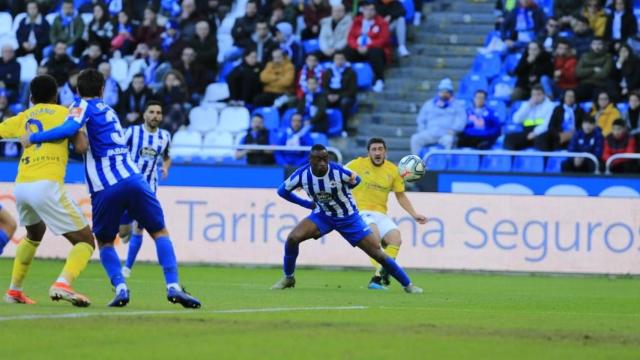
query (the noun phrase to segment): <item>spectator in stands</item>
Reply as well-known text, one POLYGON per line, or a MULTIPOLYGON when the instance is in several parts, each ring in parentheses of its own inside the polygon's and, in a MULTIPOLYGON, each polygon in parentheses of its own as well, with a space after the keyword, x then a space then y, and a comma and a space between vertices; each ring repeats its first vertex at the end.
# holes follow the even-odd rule
POLYGON ((280 46, 276 42, 272 37, 269 27, 266 21, 262 20, 258 20, 255 27, 255 31, 250 40, 251 40, 249 47, 250 47, 256 50, 257 58, 259 63, 263 66, 271 60, 271 56, 272 50, 280 46))
POLYGON ((321 31, 320 29, 319 43, 320 49, 325 58, 331 58, 335 52, 344 50, 347 46, 347 41, 352 22, 351 15, 345 14, 345 7, 341 4, 337 4, 331 6, 331 16, 324 18, 320 21, 321 31))
POLYGON ((234 105, 241 106, 253 104, 253 100, 262 90, 262 85, 260 81, 260 77, 261 67, 257 59, 257 55, 255 49, 246 49, 242 63, 233 69, 226 79, 229 88, 230 96, 230 105, 234 105))
POLYGON ((67 53, 67 44, 63 41, 58 41, 54 46, 53 54, 49 58, 44 61, 49 74, 55 78, 58 86, 64 85, 68 80, 70 71, 78 67, 67 53))
POLYGON ((105 82, 103 93, 103 99, 107 104, 113 108, 116 108, 119 101, 120 91, 120 87, 116 81, 111 77, 111 66, 108 62, 104 62, 98 65, 98 71, 104 76, 105 82))
POLYGON ((530 100, 524 103, 513 115, 513 123, 523 125, 523 130, 521 131, 506 134, 504 142, 505 149, 510 150, 520 150, 529 147, 534 146, 538 149, 544 151, 549 150, 547 147, 549 142, 547 138, 549 136, 548 129, 549 124, 554 108, 553 102, 546 97, 542 86, 537 84, 532 87, 530 100))
POLYGON ((137 30, 135 38, 136 42, 141 43, 145 43, 149 45, 156 43, 160 41, 160 37, 164 30, 157 22, 157 13, 153 7, 146 7, 144 11, 144 19, 141 26, 137 30))
POLYGON ((85 55, 79 60, 78 68, 82 70, 88 68, 97 69, 100 63, 108 61, 108 57, 103 53, 99 43, 95 42, 90 44, 87 50, 85 55))
POLYGON ((560 28, 560 22, 554 17, 550 17, 547 21, 544 28, 537 36, 536 42, 542 45, 542 48, 546 51, 550 53, 555 49, 560 38, 559 34, 560 28))
POLYGON ((300 46, 296 40, 293 33, 293 27, 287 22, 281 22, 276 25, 275 36, 275 41, 278 47, 282 50, 285 55, 289 58, 296 68, 300 68, 302 65, 302 54, 300 46))
POLYGON ((613 11, 607 17, 606 25, 604 34, 604 38, 616 44, 626 42, 628 38, 635 36, 638 32, 638 27, 637 20, 629 3, 625 0, 613 0, 614 6, 613 11))
POLYGON ((318 83, 318 79, 312 77, 307 79, 307 83, 305 92, 302 97, 297 100, 297 112, 303 115, 304 120, 311 126, 313 132, 327 133, 329 126, 327 115, 327 99, 326 95, 322 90, 318 83))
POLYGON ((333 61, 323 74, 322 86, 327 97, 328 107, 340 109, 344 120, 344 130, 347 130, 348 119, 356 99, 358 88, 356 74, 347 61, 345 55, 342 51, 338 51, 333 54, 333 61))
POLYGON ((217 69, 217 58, 218 54, 217 39, 215 35, 211 33, 209 23, 205 21, 199 21, 195 27, 195 32, 196 36, 189 42, 189 46, 195 51, 196 56, 195 63, 212 74, 215 74, 217 69))
POLYGON ((143 68, 146 84, 154 91, 159 90, 162 86, 164 77, 169 70, 171 70, 171 66, 164 58, 161 46, 158 44, 153 44, 150 48, 147 56, 145 60, 145 65, 143 68))
POLYGON ((557 44, 554 55, 554 69, 553 78, 554 82, 553 91, 553 98, 557 98, 559 91, 565 91, 571 89, 575 89, 577 86, 577 80, 575 74, 577 63, 577 59, 569 41, 565 39, 560 39, 557 44))
MULTIPOLYGON (((591 153, 599 159, 602 157, 604 142, 604 138, 600 129, 596 126, 594 117, 586 116, 581 125, 581 129, 574 133, 568 146, 568 151, 573 152, 584 152, 591 153)), ((590 160, 580 157, 575 158, 570 158, 564 161, 561 166, 563 172, 578 172, 593 173, 597 166, 590 160)))
POLYGON ((81 48, 75 49, 76 45, 81 45, 83 35, 85 26, 83 21, 74 8, 73 0, 64 0, 62 4, 60 13, 55 19, 51 27, 50 34, 50 43, 55 44, 59 41, 64 42, 69 47, 73 49, 73 53, 77 56, 80 55, 81 48))
POLYGON ((627 44, 621 44, 618 50, 618 58, 616 62, 616 69, 618 70, 619 78, 620 94, 626 98, 629 94, 629 93, 640 89, 640 61, 627 44))
POLYGON ((552 113, 548 128, 548 135, 546 138, 547 143, 543 148, 551 150, 557 150, 562 148, 566 148, 575 133, 576 130, 581 128, 581 124, 588 116, 586 112, 577 104, 574 90, 570 89, 564 92, 563 103, 556 106, 552 113))
POLYGON ((606 91, 600 91, 596 97, 591 110, 590 115, 594 117, 598 126, 601 128, 604 136, 608 136, 612 129, 612 125, 615 120, 621 118, 622 116, 606 91))
POLYGON ((364 61, 368 62, 373 68, 375 79, 375 83, 373 87, 373 92, 382 92, 384 87, 384 71, 385 63, 391 60, 391 42, 388 24, 381 16, 377 15, 374 4, 372 0, 367 0, 359 6, 362 14, 355 18, 350 30, 348 37, 348 46, 346 50, 347 57, 351 62, 364 61))
POLYGON ((69 106, 78 98, 77 85, 77 80, 79 73, 79 69, 73 68, 68 74, 68 82, 64 83, 59 92, 60 105, 65 106, 69 106))
POLYGON ((293 65, 280 48, 272 49, 272 60, 268 62, 265 68, 260 74, 260 80, 263 85, 263 93, 259 94, 254 100, 254 105, 259 106, 272 106, 277 99, 278 101, 275 105, 278 107, 286 102, 286 95, 294 92, 295 69, 293 65))
POLYGON ((628 109, 624 115, 624 120, 626 121, 630 134, 635 137, 637 145, 640 143, 640 94, 637 92, 631 92, 628 97, 628 109))
POLYGON ((601 37, 605 35, 605 32, 607 20, 607 16, 602 6, 601 0, 587 0, 581 15, 587 20, 588 25, 592 31, 594 36, 601 37))
POLYGON ((206 87, 209 82, 207 76, 206 69, 202 68, 199 64, 195 62, 196 56, 194 49, 188 46, 183 49, 181 58, 179 62, 175 63, 173 68, 181 73, 183 76, 187 87, 191 93, 192 99, 195 103, 199 103, 199 98, 204 94, 206 87))
MULTIPOLYGON (((6 89, 0 88, 0 123, 7 119, 7 118, 11 117, 15 115, 11 110, 9 106, 9 102, 8 95, 6 89)), ((5 145, 1 143, 0 143, 0 144, 5 145)))
MULTIPOLYGON (((281 133, 275 145, 298 146, 313 146, 313 140, 310 135, 308 126, 303 126, 303 116, 299 113, 294 113, 291 119, 289 127, 281 133)), ((276 151, 275 154, 276 163, 279 165, 297 167, 301 166, 308 161, 308 152, 302 151, 276 151)))
POLYGON ((118 111, 122 127, 127 127, 133 125, 138 125, 143 123, 142 115, 144 111, 146 103, 152 98, 152 92, 145 84, 145 79, 143 74, 136 74, 133 78, 129 87, 119 98, 118 111))
POLYGON ((16 33, 16 38, 19 45, 17 52, 17 56, 23 56, 32 53, 39 64, 43 57, 42 53, 44 48, 50 44, 49 34, 50 30, 50 26, 43 16, 40 12, 38 2, 33 0, 26 3, 26 12, 27 16, 19 23, 16 33))
POLYGON ((179 26, 177 22, 173 20, 171 20, 166 23, 165 30, 161 35, 161 46, 162 50, 165 55, 166 59, 171 63, 175 63, 179 61, 183 50, 188 44, 181 38, 178 30, 179 26))
POLYGON ((324 70, 323 66, 319 64, 318 57, 316 53, 310 53, 306 55, 304 67, 298 72, 296 80, 296 97, 301 98, 306 90, 307 82, 307 78, 316 78, 322 87, 322 78, 324 70))
POLYGON ((157 99, 164 104, 163 112, 165 120, 162 125, 162 128, 166 129, 172 134, 176 132, 180 126, 187 124, 188 120, 187 116, 188 112, 188 107, 189 95, 184 78, 180 72, 174 70, 170 70, 164 75, 163 82, 163 86, 157 94, 157 99))
POLYGON ((575 49, 577 58, 578 57, 579 59, 582 55, 590 50, 591 44, 594 38, 593 32, 589 26, 588 21, 585 17, 579 16, 572 21, 573 36, 571 37, 574 49, 575 49))
POLYGON ((453 97, 453 82, 448 78, 441 80, 438 86, 438 94, 435 98, 427 100, 421 108, 417 118, 418 132, 411 137, 411 148, 412 154, 418 154, 424 146, 435 144, 439 144, 447 149, 451 149, 455 143, 457 134, 463 131, 467 122, 467 119, 463 101, 459 101, 453 97))
POLYGON ((232 1, 230 0, 208 0, 206 6, 207 20, 211 27, 211 33, 215 34, 220 25, 231 9, 232 1))
POLYGON ((528 43, 535 40, 538 33, 543 29, 544 23, 544 13, 533 0, 518 0, 518 5, 510 12, 505 17, 502 29, 502 37, 509 49, 518 49, 523 47, 528 43))
POLYGON ((15 102, 18 96, 20 81, 20 75, 21 65, 16 61, 15 52, 13 48, 10 44, 6 44, 1 47, 0 70, 0 87, 5 89, 10 102, 15 102))
POLYGON ((136 28, 130 20, 128 13, 122 11, 117 14, 117 21, 115 25, 115 32, 116 34, 110 43, 112 52, 119 50, 124 55, 128 55, 132 54, 135 48, 134 39, 133 35, 136 31, 136 28))
POLYGON ((459 135, 457 145, 459 147, 469 147, 483 150, 491 148, 500 135, 500 129, 501 125, 493 110, 489 109, 486 105, 487 92, 483 90, 478 90, 474 95, 473 104, 466 109, 467 122, 463 132, 459 135))
POLYGON ((555 0, 553 3, 553 15, 561 21, 566 23, 570 22, 571 18, 579 14, 579 12, 583 4, 583 0, 555 0))
POLYGON ((303 13, 303 17, 305 25, 305 29, 301 32, 301 37, 303 40, 316 39, 320 36, 320 21, 326 17, 331 16, 331 9, 328 0, 311 0, 309 3, 304 5, 303 13))
POLYGON ((614 63, 610 54, 606 51, 604 42, 602 38, 594 38, 591 44, 591 51, 584 54, 580 57, 576 69, 576 74, 579 84, 576 90, 576 96, 580 102, 593 99, 595 94, 603 90, 611 94, 613 98, 617 98, 617 91, 615 83, 613 79, 614 63))
POLYGON ((256 1, 248 1, 246 4, 245 15, 236 19, 231 33, 235 46, 244 49, 252 45, 252 37, 255 32, 259 17, 257 12, 258 8, 256 1))
POLYGON ((88 43, 96 43, 100 46, 102 53, 108 53, 111 47, 111 42, 115 35, 115 27, 109 16, 106 6, 103 3, 99 2, 93 6, 93 18, 88 25, 88 43))
POLYGON ((376 0, 375 6, 377 14, 384 18, 389 25, 389 30, 395 34, 398 47, 398 55, 401 57, 405 57, 411 55, 406 47, 406 39, 407 27, 405 18, 406 12, 403 4, 398 0, 376 0))
POLYGON ((205 19, 198 12, 196 8, 196 4, 194 0, 183 0, 181 6, 182 11, 179 18, 180 36, 186 41, 190 40, 195 36, 196 32, 196 24, 205 19))
POLYGON ((268 24, 270 28, 274 28, 278 23, 285 21, 284 11, 282 7, 280 6, 275 6, 272 11, 270 16, 268 18, 268 24))
MULTIPOLYGON (((270 131, 264 127, 264 120, 262 116, 258 114, 254 114, 251 121, 251 127, 241 141, 241 145, 270 145, 270 131)), ((275 164, 275 159, 272 151, 258 150, 240 150, 235 153, 236 160, 246 156, 248 164, 255 165, 270 165, 275 164)))
POLYGON ((526 99, 530 97, 530 90, 533 85, 543 82, 548 83, 553 75, 553 64, 550 54, 545 51, 541 48, 540 44, 532 41, 528 45, 514 72, 517 79, 515 88, 511 96, 512 101, 526 99))
MULTIPOLYGON (((604 149, 602 157, 603 162, 607 162, 612 155, 624 153, 636 153, 636 141, 629 133, 625 121, 621 119, 616 119, 613 123, 611 133, 605 137, 604 145, 604 149)), ((611 172, 616 173, 630 173, 638 171, 637 161, 633 159, 619 159, 613 161, 610 167, 611 172)))

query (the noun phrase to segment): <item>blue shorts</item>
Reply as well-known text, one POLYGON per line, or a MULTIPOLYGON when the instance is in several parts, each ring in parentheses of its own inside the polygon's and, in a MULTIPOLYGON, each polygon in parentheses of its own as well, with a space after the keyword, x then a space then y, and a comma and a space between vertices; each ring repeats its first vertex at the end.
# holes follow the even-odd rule
POLYGON ((140 174, 136 174, 112 186, 91 195, 93 224, 93 231, 99 241, 104 242, 112 242, 118 232, 123 215, 126 212, 130 218, 137 221, 139 225, 150 233, 159 231, 165 228, 164 216, 160 203, 148 184, 140 174))
POLYGON ((354 247, 365 237, 371 233, 371 229, 362 219, 357 213, 345 218, 333 218, 321 212, 314 212, 306 218, 310 220, 317 226, 320 232, 320 238, 334 230, 338 231, 343 237, 346 240, 354 247))
MULTIPOLYGON (((122 216, 120 220, 120 225, 131 225, 134 221, 129 214, 128 211, 125 211, 122 216)), ((144 230, 138 223, 137 228, 140 230, 144 230)))

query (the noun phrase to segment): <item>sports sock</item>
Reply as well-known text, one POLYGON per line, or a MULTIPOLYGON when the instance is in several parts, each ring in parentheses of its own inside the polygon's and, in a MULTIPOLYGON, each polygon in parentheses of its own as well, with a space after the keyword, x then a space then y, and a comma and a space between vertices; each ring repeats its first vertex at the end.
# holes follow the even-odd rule
POLYGON ((100 259, 103 266, 106 272, 110 279, 111 283, 114 287, 118 288, 119 285, 126 284, 125 280, 121 273, 121 265, 119 257, 113 246, 106 246, 100 249, 100 259))
POLYGON ((10 240, 9 236, 8 235, 4 230, 0 229, 0 254, 2 254, 4 248, 8 243, 10 240))
POLYGON ((289 242, 285 242, 285 249, 284 262, 283 266, 284 272, 287 277, 292 277, 294 273, 296 265, 296 260, 299 253, 299 244, 290 244, 289 242))
POLYGON ((17 246, 14 260, 10 290, 21 290, 23 281, 27 274, 40 242, 33 241, 25 237, 17 246))
POLYGON ((143 234, 132 234, 130 238, 128 251, 127 258, 125 265, 127 268, 132 269, 142 244, 143 234))
MULTIPOLYGON (((384 252, 390 257, 395 260, 397 258, 400 248, 400 246, 396 245, 388 245, 385 249, 384 247, 384 252)), ((381 272, 382 266, 376 261, 372 258, 370 258, 370 260, 372 264, 375 268, 376 269, 375 276, 381 276, 381 272)))
POLYGON ((412 283, 410 279, 404 270, 397 264, 393 258, 387 256, 381 264, 387 271, 391 275, 404 287, 405 287, 412 283))
POLYGON ((155 241, 158 260, 163 269, 165 280, 167 287, 172 286, 179 283, 178 276, 178 269, 177 262, 173 246, 169 237, 164 236, 158 237, 155 241))
POLYGON ((94 250, 93 246, 87 243, 82 242, 74 245, 69 253, 64 267, 59 277, 66 280, 66 284, 71 285, 74 281, 86 267, 94 250))

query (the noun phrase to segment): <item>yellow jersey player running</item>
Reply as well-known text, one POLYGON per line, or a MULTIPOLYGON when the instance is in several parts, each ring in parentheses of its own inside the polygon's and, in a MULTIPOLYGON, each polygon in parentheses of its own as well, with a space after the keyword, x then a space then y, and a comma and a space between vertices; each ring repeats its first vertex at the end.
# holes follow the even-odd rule
MULTIPOLYGON (((383 138, 371 138, 367 144, 368 156, 354 159, 345 166, 355 172, 362 178, 362 184, 354 189, 353 193, 362 218, 380 237, 385 252, 393 259, 397 257, 401 244, 401 235, 396 224, 387 214, 387 204, 389 192, 394 192, 401 207, 420 224, 426 224, 427 218, 423 215, 416 212, 411 202, 405 193, 404 181, 400 176, 396 165, 386 159, 387 146, 383 138)), ((388 275, 377 262, 371 261, 377 270, 369 283, 368 288, 384 290, 390 283, 388 275)))
MULTIPOLYGON (((36 303, 22 292, 22 285, 47 227, 55 234, 65 236, 73 245, 60 275, 50 288, 49 295, 52 300, 66 300, 79 307, 89 306, 90 302, 88 298, 72 289, 71 284, 86 266, 94 250, 94 237, 81 211, 66 191, 63 185, 68 158, 68 139, 52 143, 46 143, 25 149, 20 160, 14 193, 21 225, 26 226, 27 235, 17 246, 10 287, 4 298, 5 302, 11 303, 32 304, 36 303)), ((33 79, 30 85, 31 102, 35 105, 29 109, 0 123, 0 138, 19 138, 29 132, 41 132, 58 126, 65 122, 68 116, 68 109, 56 104, 58 96, 57 84, 54 78, 48 75, 40 75, 33 79)), ((84 152, 89 145, 84 132, 80 132, 71 139, 78 152, 84 152)))

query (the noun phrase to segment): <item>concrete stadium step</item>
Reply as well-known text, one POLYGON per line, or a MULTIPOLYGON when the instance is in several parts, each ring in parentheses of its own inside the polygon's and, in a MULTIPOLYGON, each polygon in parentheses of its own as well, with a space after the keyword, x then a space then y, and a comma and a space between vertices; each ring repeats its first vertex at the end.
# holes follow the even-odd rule
POLYGON ((490 11, 468 12, 464 11, 458 12, 433 12, 427 15, 426 23, 433 21, 444 21, 451 24, 475 24, 494 25, 496 18, 491 9, 490 11))
POLYGON ((375 109, 376 113, 383 112, 412 113, 417 113, 418 107, 415 102, 411 101, 403 100, 391 100, 386 98, 386 97, 375 102, 375 109))
POLYGON ((419 33, 415 35, 415 42, 427 44, 448 45, 458 45, 481 46, 483 45, 486 34, 449 34, 437 33, 433 34, 427 33, 419 33))
POLYGON ((367 118, 363 118, 364 121, 367 122, 367 126, 374 125, 385 125, 412 126, 416 127, 416 121, 417 113, 405 113, 383 112, 377 112, 372 114, 367 118))
POLYGON ((463 76, 469 71, 470 67, 462 68, 463 67, 453 68, 442 68, 432 67, 425 65, 424 67, 412 66, 391 68, 385 73, 385 77, 396 77, 400 78, 423 79, 440 78, 444 76, 453 77, 463 76))
POLYGON ((363 135, 378 136, 386 138, 400 138, 404 139, 411 136, 416 130, 416 125, 401 125, 395 124, 389 123, 391 124, 373 124, 367 125, 362 134, 363 135))
POLYGON ((422 43, 415 43, 410 46, 411 51, 416 55, 440 57, 446 58, 447 57, 473 57, 478 54, 478 47, 482 46, 482 43, 475 46, 467 45, 469 46, 455 45, 437 45, 422 43))
POLYGON ((424 27, 419 33, 421 33, 425 31, 430 32, 437 32, 449 34, 486 34, 494 29, 494 26, 489 24, 453 24, 449 22, 436 20, 436 23, 433 22, 424 27))
MULTIPOLYGON (((412 53, 412 55, 408 57, 398 59, 401 68, 421 67, 422 68, 427 67, 429 68, 468 69, 473 65, 473 58, 461 56, 449 56, 445 57, 431 56, 428 54, 416 54, 412 53)), ((410 51, 414 49, 410 47, 410 51)))

